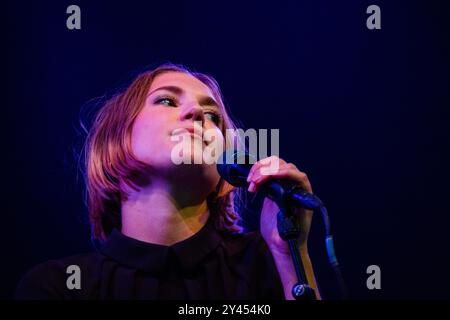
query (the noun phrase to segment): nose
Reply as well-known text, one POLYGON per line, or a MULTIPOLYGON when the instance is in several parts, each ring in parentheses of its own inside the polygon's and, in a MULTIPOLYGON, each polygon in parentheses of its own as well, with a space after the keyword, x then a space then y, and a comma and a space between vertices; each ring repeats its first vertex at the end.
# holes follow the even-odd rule
POLYGON ((205 118, 203 110, 203 108, 197 105, 192 105, 194 106, 189 107, 182 112, 180 116, 181 120, 183 120, 200 121, 203 128, 205 122, 205 118))

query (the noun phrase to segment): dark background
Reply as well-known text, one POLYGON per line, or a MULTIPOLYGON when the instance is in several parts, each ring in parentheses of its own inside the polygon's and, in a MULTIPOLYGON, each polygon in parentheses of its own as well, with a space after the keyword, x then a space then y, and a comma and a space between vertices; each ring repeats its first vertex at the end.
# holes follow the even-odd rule
MULTIPOLYGON (((170 61, 212 74, 219 82, 234 116, 248 128, 280 128, 280 156, 307 173, 315 191, 327 205, 334 230, 337 254, 352 297, 360 299, 450 298, 449 244, 450 238, 449 110, 450 106, 449 30, 450 12, 448 1, 250 1, 76 1, 8 1, 5 7, 3 49, 7 56, 3 72, 6 76, 2 125, 3 161, 1 297, 9 299, 22 274, 39 262, 92 250, 83 199, 83 185, 74 153, 83 142, 79 122, 80 112, 90 108, 89 101, 126 84, 142 69, 170 61), (67 30, 65 9, 73 3, 81 7, 81 30, 67 30), (382 30, 368 30, 366 9, 371 3, 381 6, 382 30), (368 290, 366 268, 373 263, 381 268, 381 290, 368 290)), ((317 215, 314 219, 309 249, 324 298, 336 298, 336 286, 326 259, 321 218, 317 215)), ((246 213, 251 228, 257 216, 257 201, 254 214, 246 213)))

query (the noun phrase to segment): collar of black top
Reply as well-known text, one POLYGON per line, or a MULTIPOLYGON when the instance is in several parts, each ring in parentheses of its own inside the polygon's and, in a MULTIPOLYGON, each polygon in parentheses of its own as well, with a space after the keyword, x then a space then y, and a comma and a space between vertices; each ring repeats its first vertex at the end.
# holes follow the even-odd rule
POLYGON ((205 225, 194 235, 182 241, 170 246, 161 245, 144 242, 126 236, 116 229, 113 230, 106 242, 100 250, 100 252, 112 259, 125 266, 144 271, 154 273, 160 273, 168 267, 169 259, 176 258, 176 265, 184 269, 191 269, 200 264, 222 241, 222 234, 214 227, 214 220, 211 216, 205 225))

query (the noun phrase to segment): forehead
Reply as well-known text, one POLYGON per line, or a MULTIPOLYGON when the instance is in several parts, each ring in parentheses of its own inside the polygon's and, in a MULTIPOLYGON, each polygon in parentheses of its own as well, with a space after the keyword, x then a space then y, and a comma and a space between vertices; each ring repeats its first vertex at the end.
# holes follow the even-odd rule
POLYGON ((193 94, 197 96, 207 96, 214 97, 209 87, 205 84, 196 78, 188 74, 180 72, 167 72, 157 76, 153 81, 149 89, 149 93, 150 92, 161 87, 168 86, 175 86, 179 87, 185 91, 193 94))

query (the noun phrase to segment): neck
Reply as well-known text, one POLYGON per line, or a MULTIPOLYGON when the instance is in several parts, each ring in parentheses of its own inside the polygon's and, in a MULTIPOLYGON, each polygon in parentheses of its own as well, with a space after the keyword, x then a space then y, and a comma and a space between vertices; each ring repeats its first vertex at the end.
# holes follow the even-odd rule
POLYGON ((184 201, 178 201, 174 196, 175 192, 164 185, 153 184, 141 189, 137 192, 129 192, 129 197, 122 202, 121 212, 122 214, 122 233, 127 236, 141 241, 168 246, 189 238, 200 230, 206 223, 209 217, 209 212, 206 199, 188 202, 184 201))

